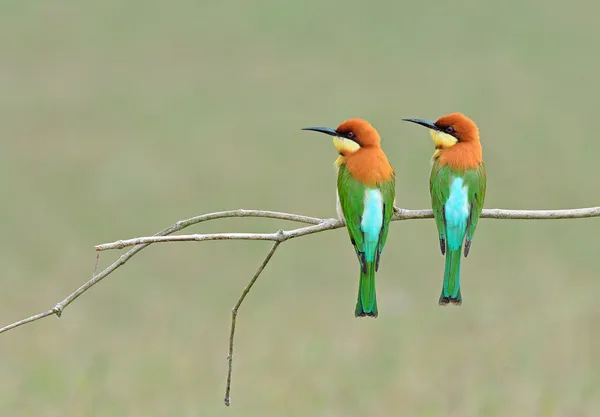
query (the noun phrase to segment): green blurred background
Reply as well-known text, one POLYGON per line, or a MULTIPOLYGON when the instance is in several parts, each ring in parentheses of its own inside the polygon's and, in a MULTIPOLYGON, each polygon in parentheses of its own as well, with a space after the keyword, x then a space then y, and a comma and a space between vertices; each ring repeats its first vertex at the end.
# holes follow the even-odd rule
MULTIPOLYGON (((397 173, 397 203, 404 208, 428 208, 429 158, 434 148, 426 130, 400 121, 402 117, 434 118, 458 110, 479 122, 488 174, 487 208, 566 208, 599 205, 597 117, 600 106, 598 5, 591 2, 544 0, 489 2, 301 1, 90 1, 5 1, 0 7, 0 166, 2 201, 0 207, 1 325, 49 308, 92 276, 96 244, 152 234, 178 220, 207 212, 240 208, 260 208, 323 217, 335 217, 335 151, 329 138, 300 131, 301 126, 335 125, 349 117, 365 117, 381 131, 384 149, 397 173)), ((437 304, 444 269, 432 220, 393 223, 377 282, 380 316, 377 320, 354 319, 359 267, 344 229, 287 242, 276 254, 240 311, 231 408, 223 406, 230 310, 269 248, 265 242, 214 242, 161 244, 148 248, 69 307, 61 319, 49 318, 0 335, 0 412, 7 416, 278 416, 597 416, 600 412, 600 362, 598 252, 599 219, 548 221, 485 221, 479 225, 470 257, 463 263, 463 308, 440 308, 437 304)), ((246 231, 269 232, 296 225, 275 220, 233 219, 196 226, 187 232, 246 231)), ((101 254, 101 269, 117 258, 114 250, 101 254)))

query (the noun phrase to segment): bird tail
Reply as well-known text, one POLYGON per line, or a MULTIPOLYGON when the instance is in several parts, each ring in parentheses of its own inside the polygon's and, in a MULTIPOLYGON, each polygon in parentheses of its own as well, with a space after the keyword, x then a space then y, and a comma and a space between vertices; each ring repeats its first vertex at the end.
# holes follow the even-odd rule
POLYGON ((446 305, 451 303, 457 305, 462 305, 462 300, 460 288, 460 269, 462 245, 456 250, 448 250, 445 257, 445 269, 443 286, 439 302, 440 305, 446 305))
POLYGON ((366 316, 373 317, 378 317, 378 312, 376 299, 375 278, 376 264, 375 260, 370 262, 365 262, 366 267, 361 269, 359 288, 357 303, 355 313, 355 317, 362 317, 366 316))

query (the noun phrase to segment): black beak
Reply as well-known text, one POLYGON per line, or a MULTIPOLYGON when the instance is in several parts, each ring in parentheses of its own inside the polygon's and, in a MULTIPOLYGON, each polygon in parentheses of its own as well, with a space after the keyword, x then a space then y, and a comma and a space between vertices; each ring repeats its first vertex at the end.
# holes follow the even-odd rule
POLYGON ((441 130, 434 123, 434 122, 427 120, 415 118, 404 118, 403 121, 406 121, 418 124, 433 130, 441 130))
POLYGON ((317 132, 324 133, 331 136, 339 136, 335 129, 330 128, 326 127, 309 127, 307 128, 302 128, 301 130, 315 131, 317 132))

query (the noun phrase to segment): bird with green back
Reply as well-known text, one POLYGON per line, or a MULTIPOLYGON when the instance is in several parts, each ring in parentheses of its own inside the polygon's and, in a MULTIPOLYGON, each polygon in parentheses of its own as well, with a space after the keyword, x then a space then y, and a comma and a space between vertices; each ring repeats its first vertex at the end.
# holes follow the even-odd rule
POLYGON ((342 123, 335 129, 324 127, 303 128, 333 136, 333 143, 339 154, 334 164, 338 168, 337 191, 337 203, 338 215, 345 220, 346 226, 360 264, 360 277, 358 297, 354 316, 360 317, 364 316, 377 317, 378 313, 375 285, 375 274, 379 267, 382 252, 385 245, 394 208, 395 192, 395 175, 380 145, 380 135, 367 121, 360 119, 351 119, 342 123))
POLYGON ((433 211, 438 231, 441 251, 446 256, 443 286, 439 301, 439 305, 455 304, 459 306, 462 302, 460 283, 461 253, 464 245, 464 257, 468 256, 476 227, 483 207, 486 191, 486 171, 482 156, 482 149, 478 129, 475 123, 461 113, 454 113, 441 117, 436 122, 420 119, 403 119, 429 128, 435 145, 430 176, 430 192, 433 211))

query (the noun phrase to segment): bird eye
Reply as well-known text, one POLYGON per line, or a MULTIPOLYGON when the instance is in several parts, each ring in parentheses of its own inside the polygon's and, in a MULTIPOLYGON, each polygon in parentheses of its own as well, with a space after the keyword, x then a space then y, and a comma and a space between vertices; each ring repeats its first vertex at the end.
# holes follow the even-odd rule
POLYGON ((451 135, 455 133, 455 129, 451 126, 448 126, 445 130, 446 133, 451 134, 451 135))
POLYGON ((350 132, 347 133, 347 138, 349 139, 353 139, 355 137, 354 133, 350 131, 350 132))

